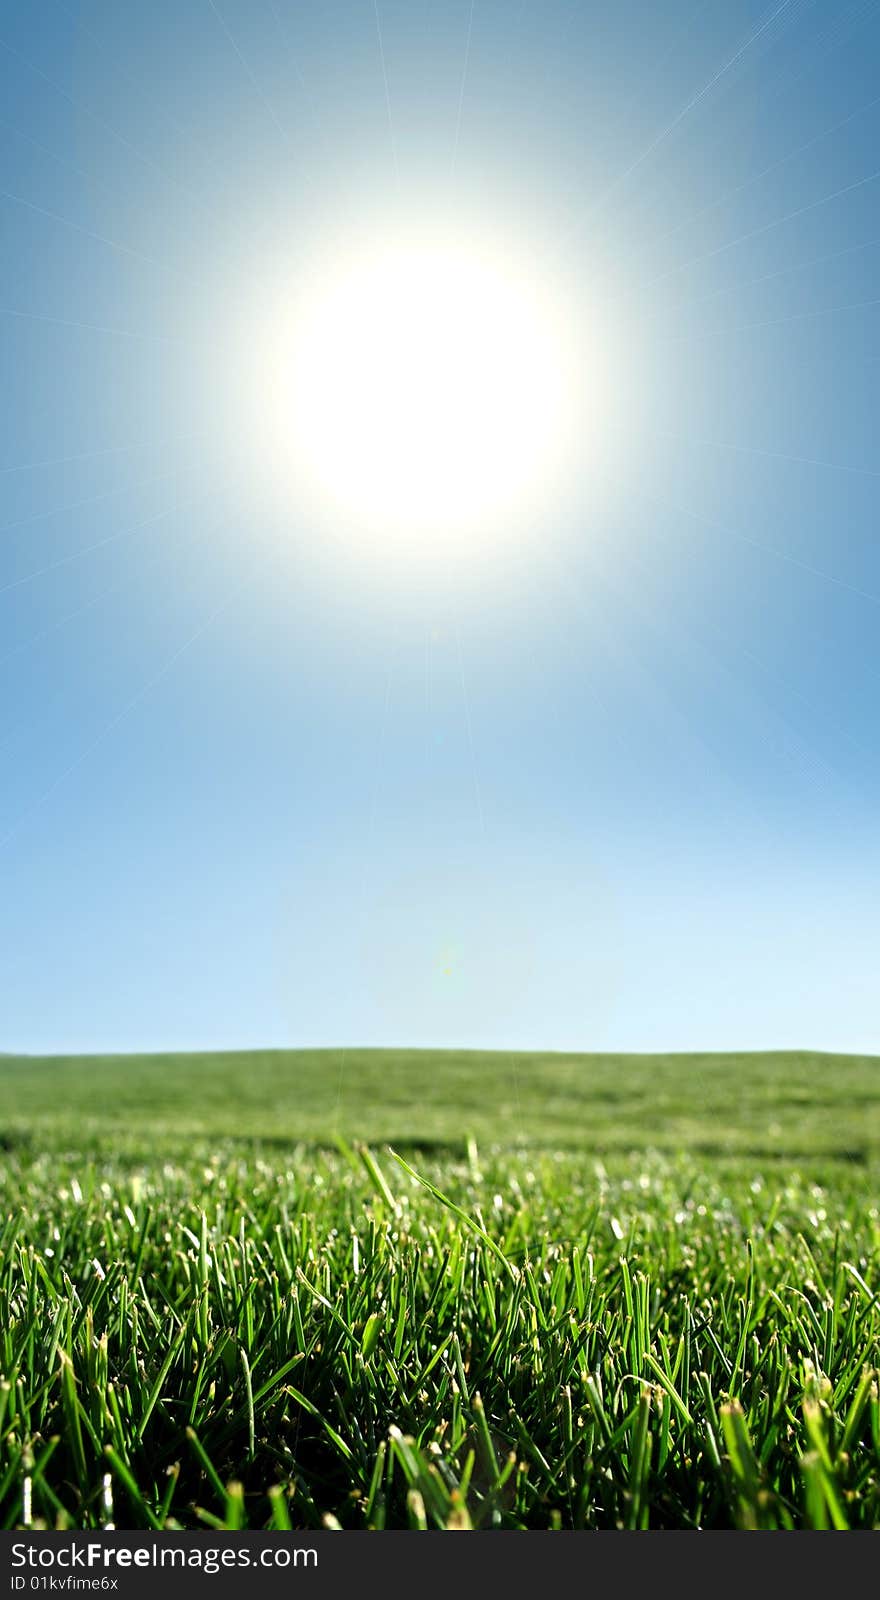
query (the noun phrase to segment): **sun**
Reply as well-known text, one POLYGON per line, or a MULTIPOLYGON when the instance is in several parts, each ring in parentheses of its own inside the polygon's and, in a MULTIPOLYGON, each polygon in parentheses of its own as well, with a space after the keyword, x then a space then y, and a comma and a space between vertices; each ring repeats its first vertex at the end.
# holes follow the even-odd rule
POLYGON ((556 333, 526 285, 481 259, 458 250, 398 249, 352 267, 325 289, 313 311, 298 329, 290 359, 289 401, 281 400, 302 463, 342 511, 395 534, 451 535, 485 523, 530 487, 557 438, 564 401, 564 364, 556 333))
POLYGON ((259 330, 249 338, 251 436, 280 493, 304 508, 311 525, 377 561, 459 564, 471 555, 517 538, 551 501, 577 441, 590 433, 582 396, 577 333, 563 302, 526 257, 468 236, 455 240, 423 234, 352 241, 293 278, 261 316, 259 330))

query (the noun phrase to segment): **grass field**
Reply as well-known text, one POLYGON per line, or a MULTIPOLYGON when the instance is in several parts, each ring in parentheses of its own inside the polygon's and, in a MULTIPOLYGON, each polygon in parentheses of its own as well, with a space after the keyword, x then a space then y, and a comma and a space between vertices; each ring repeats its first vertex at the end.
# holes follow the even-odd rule
POLYGON ((801 1053, 744 1056, 592 1057, 350 1051, 82 1059, 0 1058, 0 1523, 9 1526, 456 1528, 868 1528, 880 1526, 880 1060, 801 1053))

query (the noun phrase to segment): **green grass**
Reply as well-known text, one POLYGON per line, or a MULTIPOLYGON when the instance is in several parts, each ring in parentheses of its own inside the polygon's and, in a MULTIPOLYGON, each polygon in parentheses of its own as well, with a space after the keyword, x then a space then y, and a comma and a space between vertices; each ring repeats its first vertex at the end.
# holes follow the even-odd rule
POLYGON ((0 1522, 4 1526, 456 1528, 870 1528, 880 1526, 880 1135, 876 1059, 803 1055, 680 1058, 268 1052, 246 1055, 0 1061, 0 1522))
POLYGON ((165 1145, 185 1148, 190 1139, 243 1138, 282 1145, 331 1140, 338 1130, 367 1142, 460 1147, 468 1134, 483 1142, 601 1151, 644 1149, 798 1157, 822 1154, 860 1160, 880 1154, 880 1059, 804 1052, 627 1056, 387 1051, 266 1051, 180 1055, 30 1058, 0 1055, 0 1125, 11 1139, 37 1134, 40 1141, 85 1148, 93 1138, 133 1151, 165 1145))

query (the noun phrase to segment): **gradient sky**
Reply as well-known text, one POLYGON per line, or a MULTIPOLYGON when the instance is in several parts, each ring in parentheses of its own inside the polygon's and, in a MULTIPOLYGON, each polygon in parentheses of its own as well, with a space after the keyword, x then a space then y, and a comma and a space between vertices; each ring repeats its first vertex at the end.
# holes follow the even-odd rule
POLYGON ((880 6, 827 0, 575 4, 528 0, 325 0, 158 0, 147 6, 39 0, 0 10, 0 408, 0 1049, 38 1051, 292 1044, 431 1044, 592 1049, 803 1047, 880 1050, 878 417, 880 413, 880 6), (461 235, 512 220, 530 260, 550 259, 578 287, 586 320, 622 331, 626 369, 603 374, 597 402, 613 417, 614 442, 514 548, 423 582, 395 583, 227 465, 239 385, 230 336, 245 281, 366 207, 375 222, 441 213, 461 235))

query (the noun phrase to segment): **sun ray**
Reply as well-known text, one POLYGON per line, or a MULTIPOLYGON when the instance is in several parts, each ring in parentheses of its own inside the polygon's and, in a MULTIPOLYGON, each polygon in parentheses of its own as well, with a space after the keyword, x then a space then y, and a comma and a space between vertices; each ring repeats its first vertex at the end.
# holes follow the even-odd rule
POLYGON ((396 136, 392 108, 383 36, 379 12, 378 0, 373 0, 373 7, 381 67, 389 135, 393 166, 396 180, 399 185, 400 175, 396 136))
POLYGON ((16 307, 0 306, 0 316, 45 324, 50 326, 63 327, 78 331, 93 332, 109 336, 172 345, 181 345, 181 341, 175 337, 161 333, 94 323, 36 312, 16 307))
POLYGON ((460 142, 465 93, 470 59, 471 45, 474 18, 475 0, 470 0, 464 55, 459 91, 455 127, 455 132, 451 166, 453 177, 455 174, 460 142))
POLYGON ((174 266, 139 250, 119 240, 85 227, 55 211, 37 204, 29 199, 6 190, 0 190, 0 199, 20 206, 39 216, 55 222, 92 240, 103 244, 115 251, 156 267, 198 288, 191 278, 174 266))
POLYGON ((674 503, 664 496, 654 492, 649 495, 633 484, 631 488, 639 496, 659 506, 664 506, 675 514, 697 522, 707 527, 774 557, 820 580, 857 596, 873 605, 880 605, 880 596, 863 587, 848 581, 797 556, 777 545, 768 543, 702 512, 698 513, 674 503))
MULTIPOLYGON (((70 552, 0 586, 0 596, 18 589, 67 566, 89 554, 139 534, 146 527, 151 526, 173 514, 212 497, 222 491, 223 485, 215 485, 206 491, 201 491, 148 516, 127 524, 123 528, 70 552)), ((110 494, 124 491, 117 490, 76 503, 78 507, 108 498, 110 494)), ((152 483, 168 481, 175 474, 166 474, 157 479, 147 480, 152 483)), ((10 524, 6 527, 13 527, 21 524, 10 524)), ((57 513, 51 512, 42 515, 53 515, 57 513)), ((74 507, 61 508, 68 511, 74 507)))
POLYGON ((584 224, 603 208, 608 198, 644 165, 646 161, 660 148, 753 46, 791 6, 794 0, 778 0, 777 4, 759 25, 753 29, 741 45, 679 109, 629 164, 618 173, 591 203, 586 213, 565 236, 564 242, 568 243, 583 228, 584 224))
POLYGON ((813 212, 822 207, 874 183, 880 179, 880 168, 817 198, 785 212, 714 247, 683 260, 640 284, 640 292, 645 293, 690 267, 714 260, 737 246, 763 236, 786 223, 800 218, 813 212))

